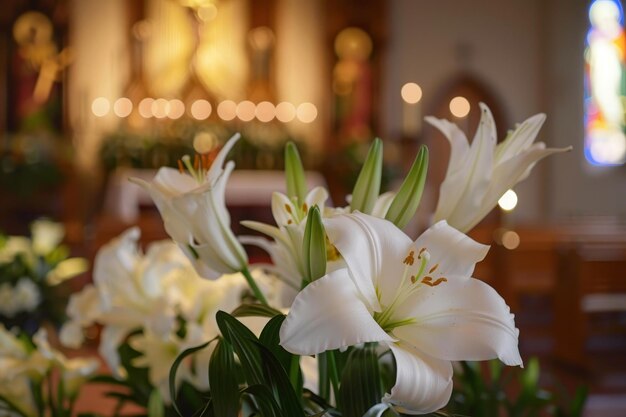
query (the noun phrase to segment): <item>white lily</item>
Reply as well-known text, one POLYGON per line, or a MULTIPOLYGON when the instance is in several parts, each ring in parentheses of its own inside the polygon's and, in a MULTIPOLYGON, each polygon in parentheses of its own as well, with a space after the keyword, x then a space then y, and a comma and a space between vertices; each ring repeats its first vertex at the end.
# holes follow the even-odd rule
POLYGON ((452 226, 463 232, 467 232, 483 219, 495 206, 500 197, 508 190, 527 177, 536 163, 543 158, 549 155, 570 150, 572 148, 547 148, 544 142, 533 143, 545 119, 545 114, 534 115, 516 127, 501 143, 497 144, 496 129, 492 114, 486 104, 480 103, 482 113, 480 123, 471 145, 463 132, 454 124, 449 121, 428 116, 425 120, 440 130, 451 144, 451 152, 445 179, 441 185, 439 198, 433 221, 445 220, 452 226))
POLYGON ((76 397, 80 388, 88 379, 95 375, 100 366, 100 362, 95 358, 86 358, 82 357, 72 358, 68 358, 59 351, 53 348, 49 343, 46 330, 41 329, 32 337, 38 352, 54 366, 58 366, 60 370, 65 392, 70 397, 76 397))
POLYGON ((328 218, 325 223, 329 238, 344 258, 347 268, 337 270, 308 285, 296 298, 280 332, 281 345, 290 352, 301 355, 310 355, 367 342, 380 342, 389 346, 397 364, 396 385, 382 400, 406 413, 421 414, 437 410, 448 402, 452 388, 452 361, 500 358, 507 365, 522 365, 518 349, 518 330, 504 300, 489 285, 471 277, 476 262, 483 260, 489 247, 477 243, 444 222, 439 222, 426 231, 414 242, 391 222, 359 213, 328 218))
POLYGON ((273 243, 264 238, 253 236, 241 236, 242 243, 258 246, 270 254, 273 265, 262 265, 266 269, 275 274, 293 290, 287 297, 292 299, 300 288, 305 277, 304 261, 302 251, 305 228, 309 208, 315 206, 323 208, 328 197, 328 191, 322 187, 316 187, 307 194, 304 203, 300 206, 296 205, 288 196, 278 192, 273 192, 271 204, 272 213, 277 226, 273 226, 255 221, 242 221, 242 225, 273 238, 273 243))
MULTIPOLYGON (((125 377, 119 355, 119 346, 127 342, 142 354, 133 361, 136 366, 147 367, 150 381, 160 392, 165 401, 169 401, 168 375, 170 367, 178 355, 187 348, 198 345, 219 335, 219 329, 215 320, 215 313, 219 310, 231 311, 237 307, 249 290, 246 279, 241 273, 228 275, 216 280, 203 280, 196 272, 190 261, 175 243, 170 240, 152 243, 147 249, 145 254, 140 251, 138 244, 140 233, 138 228, 131 228, 99 251, 94 264, 94 283, 71 297, 66 311, 70 319, 61 330, 61 340, 66 346, 79 347, 83 338, 83 328, 96 323, 103 325, 100 341, 99 352, 116 377, 125 377), (180 320, 185 323, 185 336, 180 338, 180 320), (139 330, 140 334, 132 334, 139 330)), ((179 376, 201 390, 208 389, 208 375, 206 371, 212 351, 207 350, 198 353, 181 365, 179 376)), ((276 281, 254 268, 250 273, 274 305, 280 289, 275 287, 276 281)))
POLYGON ((0 325, 0 411, 0 415, 7 416, 21 415, 29 417, 38 415, 33 389, 33 383, 41 381, 50 369, 52 362, 48 359, 37 349, 32 349, 30 343, 18 337, 9 331, 2 325, 0 325), (11 403, 10 407, 14 407, 20 412, 14 414, 8 411, 6 402, 11 403), (7 412, 2 415, 2 411, 7 412))
POLYGON ((177 313, 170 298, 175 296, 169 293, 167 283, 168 275, 177 271, 182 271, 201 282, 187 258, 173 242, 158 242, 149 246, 145 255, 140 252, 138 245, 140 234, 139 229, 133 227, 103 247, 97 254, 94 265, 94 286, 88 286, 70 298, 67 311, 70 319, 61 330, 61 341, 68 346, 76 347, 82 342, 82 329, 96 322, 105 325, 101 338, 100 353, 114 373, 118 374, 120 361, 117 348, 132 331, 141 328, 147 328, 162 335, 169 334, 174 327, 177 313))
MULTIPOLYGON (((178 356, 186 349, 197 346, 211 339, 201 332, 198 326, 190 325, 184 339, 173 333, 164 338, 150 331, 146 331, 131 338, 128 344, 143 354, 133 360, 133 366, 148 368, 148 376, 151 384, 158 389, 166 404, 171 403, 169 384, 169 377, 170 369, 178 356)), ((191 373, 191 361, 186 362, 177 374, 177 387, 184 380, 195 382, 191 373)), ((208 367, 211 352, 214 345, 212 344, 202 356, 194 355, 194 361, 200 361, 205 372, 208 367)), ((208 385, 202 387, 195 383, 195 387, 207 389, 208 385)), ((205 379, 209 380, 207 375, 205 379)))
POLYGON ((53 251, 62 241, 65 235, 65 230, 63 224, 47 220, 42 219, 34 221, 31 225, 31 229, 33 250, 37 255, 44 256, 53 251))
POLYGON ((225 157, 240 137, 238 133, 230 139, 217 155, 212 163, 204 157, 195 168, 187 158, 183 158, 188 173, 184 173, 182 163, 179 171, 171 168, 162 167, 150 183, 137 178, 131 180, 147 189, 161 214, 166 231, 191 260, 200 276, 214 280, 225 273, 239 272, 247 267, 247 255, 230 228, 230 217, 225 204, 225 186, 234 167, 234 162, 229 160, 223 168, 225 157))

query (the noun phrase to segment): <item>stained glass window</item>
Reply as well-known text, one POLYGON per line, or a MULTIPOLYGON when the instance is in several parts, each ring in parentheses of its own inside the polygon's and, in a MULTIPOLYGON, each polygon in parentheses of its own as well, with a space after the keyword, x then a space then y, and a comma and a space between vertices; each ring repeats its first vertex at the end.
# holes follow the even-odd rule
POLYGON ((589 7, 589 16, 590 26, 586 41, 585 58, 585 157, 592 165, 620 165, 626 163, 626 121, 625 117, 626 99, 626 78, 624 68, 626 45, 623 8, 619 0, 593 0, 589 7))

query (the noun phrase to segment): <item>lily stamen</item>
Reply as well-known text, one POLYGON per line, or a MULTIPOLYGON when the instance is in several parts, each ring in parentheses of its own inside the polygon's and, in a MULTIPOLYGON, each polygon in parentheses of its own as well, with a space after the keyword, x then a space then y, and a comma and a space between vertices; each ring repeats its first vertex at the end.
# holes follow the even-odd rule
POLYGON ((407 265, 412 266, 414 263, 414 252, 412 249, 404 260, 403 263, 407 265))
POLYGON ((443 277, 438 278, 435 282, 432 282, 432 277, 428 276, 427 276, 420 282, 431 287, 434 287, 439 285, 444 282, 447 282, 447 278, 443 277))

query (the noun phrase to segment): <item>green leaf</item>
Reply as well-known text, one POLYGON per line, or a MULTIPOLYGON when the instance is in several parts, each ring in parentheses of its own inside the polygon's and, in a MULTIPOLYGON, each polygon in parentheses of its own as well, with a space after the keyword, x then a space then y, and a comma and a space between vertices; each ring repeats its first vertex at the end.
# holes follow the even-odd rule
POLYGON ((100 383, 110 385, 115 385, 127 387, 128 385, 127 381, 123 380, 120 380, 110 375, 97 375, 91 378, 90 377, 89 383, 100 383))
POLYGON ((308 417, 322 417, 326 415, 327 414, 327 410, 324 410, 317 413, 309 415, 308 417))
POLYGON ((266 324, 259 338, 260 342, 271 352, 278 361, 288 375, 297 396, 301 398, 303 386, 303 377, 299 365, 299 356, 292 354, 284 349, 280 344, 280 329, 286 317, 285 315, 281 315, 275 317, 266 324))
POLYGON ((571 402, 570 415, 572 417, 581 417, 583 412, 584 406, 586 402, 588 394, 588 388, 585 386, 579 386, 576 390, 574 398, 571 402))
POLYGON ((364 417, 381 417, 386 411, 390 409, 390 408, 389 404, 381 403, 375 405, 368 410, 363 416, 364 417))
POLYGON ((309 408, 314 408, 319 409, 313 412, 324 410, 329 410, 333 408, 327 400, 314 393, 308 389, 304 388, 302 396, 305 402, 309 404, 309 408))
POLYGON ((377 137, 370 147, 366 159, 355 184, 352 194, 351 211, 357 210, 367 214, 371 213, 373 209, 380 192, 382 169, 382 141, 377 137))
POLYGON ((532 357, 528 362, 521 375, 520 381, 522 386, 522 391, 521 398, 528 398, 535 397, 537 392, 539 388, 538 384, 540 372, 540 368, 539 361, 536 357, 532 357))
POLYGON ((488 362, 489 368, 490 370, 491 380, 493 384, 497 384, 501 377, 503 369, 504 366, 500 360, 492 360, 488 362))
MULTIPOLYGON (((118 347, 118 351, 122 368, 126 371, 127 376, 125 378, 133 397, 132 401, 146 407, 153 387, 149 379, 149 372, 147 367, 138 367, 134 365, 135 359, 142 355, 141 353, 131 347, 129 343, 127 341, 118 347)), ((141 333, 141 329, 131 333, 128 337, 129 339, 141 333)))
POLYGON ((228 342, 223 339, 218 342, 210 360, 209 367, 209 383, 212 391, 213 409, 216 417, 238 417, 240 395, 239 391, 234 354, 232 347, 228 342))
POLYGON ((148 417, 164 417, 164 413, 165 413, 163 400, 160 393, 158 389, 154 389, 150 395, 148 403, 147 411, 148 413, 148 417))
POLYGON ((362 417, 373 406, 379 403, 383 395, 380 372, 375 344, 367 344, 362 348, 356 348, 351 352, 342 374, 340 393, 340 402, 343 407, 343 417, 362 417))
POLYGON ((176 359, 172 365, 170 369, 169 378, 169 384, 170 396, 172 400, 172 405, 175 410, 181 417, 185 417, 181 412, 176 402, 176 375, 178 368, 185 358, 207 347, 211 343, 217 339, 217 337, 201 345, 187 349, 180 354, 176 359))
POLYGON ((283 367, 269 349, 260 343, 258 343, 262 359, 264 374, 269 384, 273 389, 276 399, 279 404, 284 416, 295 417, 304 417, 304 412, 299 397, 295 392, 293 387, 283 367))
POLYGON ((308 213, 304 236, 303 247, 303 255, 306 278, 309 283, 320 278, 326 274, 327 259, 326 248, 326 233, 323 224, 319 208, 315 206, 310 208, 308 213))
POLYGON ((253 396, 258 404, 260 413, 262 417, 285 417, 288 415, 282 413, 280 408, 274 397, 274 396, 270 388, 265 385, 260 384, 257 384, 246 387, 242 392, 247 393, 253 396))
POLYGON ((278 315, 282 315, 282 312, 271 307, 262 304, 254 303, 247 303, 241 305, 231 312, 231 315, 235 317, 248 317, 252 316, 261 317, 267 317, 271 318, 278 315))
POLYGON ((290 199, 297 198, 298 205, 302 205, 305 201, 307 193, 307 186, 303 166, 296 145, 292 142, 288 142, 285 148, 285 169, 287 190, 287 194, 290 199))
POLYGON ((424 188, 427 175, 429 156, 427 147, 422 144, 410 170, 393 200, 385 217, 386 219, 391 221, 399 228, 404 228, 409 222, 415 214, 418 208, 424 188))
MULTIPOLYGON (((216 315, 216 320, 223 336, 232 346, 239 359, 247 382, 252 386, 258 385, 268 389, 274 398, 274 402, 279 405, 279 411, 282 410, 284 416, 300 416, 304 415, 299 399, 294 390, 283 366, 268 347, 261 343, 251 331, 235 318, 220 310, 216 315)), ((277 333, 284 316, 278 316, 271 320, 271 324, 264 337, 264 341, 278 349, 277 333)), ((272 404, 267 405, 269 412, 273 411, 272 404)), ((266 416, 263 410, 261 415, 266 416)))
POLYGON ((273 318, 266 324, 261 333, 259 339, 260 343, 270 350, 270 351, 278 360, 286 372, 288 372, 290 368, 292 354, 285 350, 280 344, 280 337, 279 335, 280 329, 286 317, 286 316, 282 314, 273 318))
MULTIPOLYGON (((8 409, 6 410, 10 410, 20 416, 26 416, 19 408, 8 399, 4 396, 0 395, 0 405, 6 405, 6 407, 2 407, 8 409)), ((12 413, 7 414, 12 416, 12 413)))
POLYGON ((252 385, 265 383, 263 375, 261 359, 257 345, 258 339, 249 329, 236 319, 224 311, 218 311, 216 314, 216 320, 223 338, 231 344, 240 361, 246 381, 252 385))

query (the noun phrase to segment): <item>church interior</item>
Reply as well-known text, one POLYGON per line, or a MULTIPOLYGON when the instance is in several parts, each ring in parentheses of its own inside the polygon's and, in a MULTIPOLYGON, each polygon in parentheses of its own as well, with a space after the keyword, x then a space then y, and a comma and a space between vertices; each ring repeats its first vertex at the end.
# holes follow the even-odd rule
MULTIPOLYGON (((424 117, 431 116, 452 121, 471 139, 481 124, 481 102, 491 109, 499 143, 521 122, 540 112, 547 116, 537 138, 551 148, 572 148, 539 162, 527 178, 505 194, 494 209, 467 235, 491 248, 472 274, 495 288, 510 307, 520 332, 518 345, 524 362, 536 357, 541 365, 540 386, 573 393, 583 386, 587 395, 582 417, 626 416, 626 38, 622 0, 367 0, 3 0, 0 12, 0 236, 28 236, 33 221, 44 218, 62 224, 67 252, 92 264, 100 247, 134 225, 141 230, 141 245, 169 238, 158 210, 148 193, 128 178, 151 179, 162 165, 177 168, 183 155, 210 154, 237 132, 242 137, 229 156, 236 163, 224 196, 234 234, 251 234, 240 221, 255 220, 272 224, 272 192, 285 190, 283 149, 290 140, 298 145, 309 185, 328 188, 328 206, 345 207, 373 139, 380 138, 383 146, 382 191, 398 190, 422 144, 429 148, 429 169, 418 211, 403 230, 414 240, 431 223, 451 152, 447 139, 424 117)), ((64 286, 75 292, 93 280, 89 268, 64 286)), ((89 388, 78 403, 108 402, 97 389, 89 388)), ((258 248, 248 248, 250 264, 268 262, 269 254, 258 248)), ((97 335, 87 348, 95 351, 97 335)), ((1 323, 12 323, 0 313, 1 323)))

